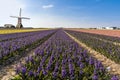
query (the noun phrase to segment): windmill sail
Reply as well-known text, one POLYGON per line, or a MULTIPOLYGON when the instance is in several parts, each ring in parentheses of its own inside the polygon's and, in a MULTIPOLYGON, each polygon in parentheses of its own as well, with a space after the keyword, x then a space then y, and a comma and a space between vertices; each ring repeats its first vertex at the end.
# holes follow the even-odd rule
POLYGON ((23 19, 29 19, 31 18, 24 17, 20 17, 23 19))
POLYGON ((20 7, 19 17, 20 16, 21 18, 21 11, 22 11, 20 7))
POLYGON ((19 18, 21 17, 15 16, 11 16, 10 17, 15 18, 19 18))

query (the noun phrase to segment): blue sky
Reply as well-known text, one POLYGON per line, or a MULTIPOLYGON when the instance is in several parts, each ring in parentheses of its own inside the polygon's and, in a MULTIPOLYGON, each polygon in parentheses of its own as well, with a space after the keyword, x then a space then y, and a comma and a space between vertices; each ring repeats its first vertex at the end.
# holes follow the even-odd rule
POLYGON ((10 23, 16 25, 17 19, 13 19, 8 16, 13 15, 18 15, 19 9, 21 6, 22 10, 22 15, 31 18, 31 20, 23 20, 23 24, 24 26, 41 27, 78 27, 76 28, 83 27, 81 28, 91 27, 116 26, 120 27, 120 0, 0 0, 0 9, 1 13, 0 18, 0 26, 4 25, 6 23, 10 23), (4 7, 5 6, 7 7, 4 7))

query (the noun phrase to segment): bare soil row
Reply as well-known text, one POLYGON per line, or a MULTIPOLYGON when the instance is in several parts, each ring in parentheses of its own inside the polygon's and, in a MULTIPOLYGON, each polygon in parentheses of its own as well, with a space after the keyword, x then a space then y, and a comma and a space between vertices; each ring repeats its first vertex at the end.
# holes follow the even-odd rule
POLYGON ((66 30, 71 30, 80 32, 84 32, 91 33, 104 35, 116 37, 120 37, 120 30, 97 30, 85 29, 68 29, 66 30))

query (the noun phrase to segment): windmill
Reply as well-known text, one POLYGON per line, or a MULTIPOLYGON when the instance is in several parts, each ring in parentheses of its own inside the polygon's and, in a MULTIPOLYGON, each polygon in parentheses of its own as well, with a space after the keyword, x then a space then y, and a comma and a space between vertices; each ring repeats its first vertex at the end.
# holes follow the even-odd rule
POLYGON ((13 18, 18 18, 18 22, 16 26, 16 28, 23 28, 22 21, 22 19, 31 19, 26 17, 21 17, 21 13, 22 9, 20 8, 19 16, 9 16, 13 18))

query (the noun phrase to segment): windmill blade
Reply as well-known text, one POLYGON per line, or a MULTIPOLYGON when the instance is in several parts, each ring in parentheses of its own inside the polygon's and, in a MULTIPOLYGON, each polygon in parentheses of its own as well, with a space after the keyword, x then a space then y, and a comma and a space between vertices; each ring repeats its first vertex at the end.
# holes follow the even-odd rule
POLYGON ((20 8, 19 16, 21 17, 21 15, 22 9, 20 8))
POLYGON ((25 17, 21 17, 21 19, 31 19, 26 17, 25 17))
POLYGON ((20 18, 17 16, 11 16, 9 17, 16 18, 20 18))

